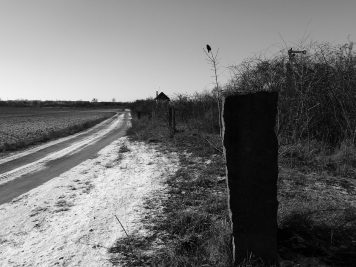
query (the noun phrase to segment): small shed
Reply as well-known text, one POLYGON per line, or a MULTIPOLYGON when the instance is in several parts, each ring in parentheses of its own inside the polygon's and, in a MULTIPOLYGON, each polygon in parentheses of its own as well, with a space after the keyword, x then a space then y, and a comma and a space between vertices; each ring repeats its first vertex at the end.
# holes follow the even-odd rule
POLYGON ((162 92, 158 94, 157 95, 155 99, 155 100, 160 101, 170 101, 170 99, 167 95, 162 92))

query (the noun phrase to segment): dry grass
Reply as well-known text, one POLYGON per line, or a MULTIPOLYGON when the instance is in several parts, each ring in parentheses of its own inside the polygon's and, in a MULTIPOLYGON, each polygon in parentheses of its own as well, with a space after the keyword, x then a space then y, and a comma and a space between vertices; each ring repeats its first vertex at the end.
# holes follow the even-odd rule
POLYGON ((202 142, 200 137, 193 133, 185 131, 176 135, 174 139, 169 138, 169 131, 161 131, 165 126, 156 121, 134 120, 131 132, 131 138, 161 143, 161 149, 167 153, 178 152, 181 167, 174 176, 167 178, 168 192, 168 198, 163 198, 158 194, 156 198, 146 200, 145 205, 151 211, 147 215, 144 223, 150 234, 144 237, 139 234, 118 241, 115 247, 109 250, 114 254, 112 262, 117 263, 123 263, 127 266, 177 266, 231 266, 230 232, 226 196, 226 186, 223 177, 225 173, 222 154, 217 154, 216 150, 202 142), (163 206, 163 213, 153 212, 158 203, 163 206), (124 254, 124 258, 118 253, 115 257, 115 252, 120 252, 124 254), (156 246, 154 253, 148 253, 156 246), (146 123, 146 127, 141 126, 146 123))
POLYGON ((295 153, 292 162, 289 154, 280 159, 279 184, 279 200, 280 204, 278 213, 279 225, 279 241, 280 255, 284 258, 299 263, 323 266, 351 266, 356 259, 356 180, 349 176, 349 172, 340 171, 334 168, 326 169, 324 164, 328 162, 334 164, 341 159, 345 164, 347 170, 355 171, 354 166, 349 164, 349 155, 345 159, 342 155, 349 154, 344 151, 344 145, 333 151, 323 151, 308 153, 308 148, 302 149, 298 146, 294 149, 295 153))
POLYGON ((120 146, 119 153, 125 153, 130 151, 130 150, 127 146, 126 144, 123 144, 120 146))
POLYGON ((299 168, 312 170, 320 173, 325 172, 335 176, 354 178, 356 174, 356 148, 351 140, 345 140, 335 147, 328 146, 315 140, 310 142, 302 141, 289 145, 282 145, 279 150, 280 162, 291 168, 299 168))
MULTIPOLYGON (((191 131, 187 128, 180 128, 174 138, 169 138, 169 132, 164 122, 147 119, 133 120, 133 127, 130 131, 131 138, 161 144, 160 148, 167 153, 175 152, 179 154, 181 167, 174 176, 166 178, 169 189, 168 198, 163 198, 158 193, 156 198, 146 200, 146 206, 149 211, 145 219, 144 223, 150 234, 144 236, 140 233, 118 241, 115 247, 111 248, 113 263, 122 263, 126 266, 231 266, 230 230, 227 209, 224 160, 221 154, 201 138, 196 131, 191 131), (160 204, 164 207, 163 212, 154 211, 160 204)), ((333 169, 325 170, 325 163, 330 162, 336 164, 342 162, 347 166, 343 169, 354 170, 353 159, 355 149, 345 144, 335 149, 330 149, 316 141, 280 147, 279 196, 280 207, 278 215, 279 227, 278 238, 282 266, 349 266, 355 260, 356 238, 356 181, 345 172, 333 169)), ((252 257, 241 266, 261 266, 260 262, 252 257)), ((218 146, 217 140, 211 134, 209 138, 218 146)))

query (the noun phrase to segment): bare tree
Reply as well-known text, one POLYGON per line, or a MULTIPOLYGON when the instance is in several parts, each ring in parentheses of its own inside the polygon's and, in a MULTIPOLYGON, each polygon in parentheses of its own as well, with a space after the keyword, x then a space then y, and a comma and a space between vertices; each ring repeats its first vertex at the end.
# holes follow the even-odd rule
POLYGON ((219 127, 220 137, 222 137, 222 131, 221 112, 221 92, 218 81, 218 54, 219 50, 218 48, 215 54, 214 53, 210 45, 207 45, 205 50, 204 48, 203 50, 211 67, 213 71, 214 75, 215 88, 213 92, 216 93, 217 102, 218 106, 219 122, 219 127))

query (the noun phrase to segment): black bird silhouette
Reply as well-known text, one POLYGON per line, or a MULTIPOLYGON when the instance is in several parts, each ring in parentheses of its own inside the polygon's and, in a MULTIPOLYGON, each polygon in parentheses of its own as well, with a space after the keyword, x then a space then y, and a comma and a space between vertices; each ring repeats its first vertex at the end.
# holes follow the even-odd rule
POLYGON ((206 45, 206 46, 208 53, 211 51, 211 48, 209 44, 206 45))

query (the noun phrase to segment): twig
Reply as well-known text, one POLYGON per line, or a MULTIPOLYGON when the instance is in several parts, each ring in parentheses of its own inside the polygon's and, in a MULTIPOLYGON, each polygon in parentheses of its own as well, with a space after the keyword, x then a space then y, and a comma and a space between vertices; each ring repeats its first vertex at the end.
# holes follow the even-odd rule
POLYGON ((116 215, 114 215, 121 226, 128 238, 129 238, 129 236, 124 227, 116 215))
POLYGON ((224 152, 217 147, 210 141, 206 138, 200 135, 199 135, 201 138, 208 142, 208 144, 220 153, 222 153, 224 152))

